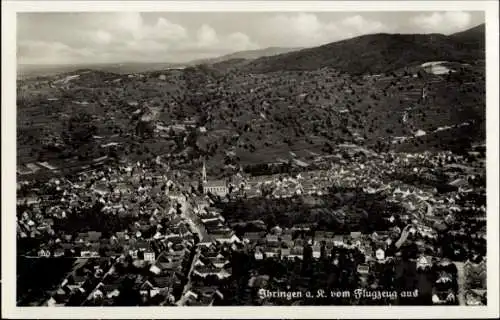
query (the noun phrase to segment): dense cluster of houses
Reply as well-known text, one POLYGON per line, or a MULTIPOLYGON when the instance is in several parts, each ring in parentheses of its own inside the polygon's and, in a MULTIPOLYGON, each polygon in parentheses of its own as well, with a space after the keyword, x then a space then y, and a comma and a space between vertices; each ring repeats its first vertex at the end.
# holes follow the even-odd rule
MULTIPOLYGON (((351 250, 364 255, 364 262, 357 265, 357 273, 362 279, 372 272, 375 265, 398 259, 399 248, 412 244, 417 245, 418 253, 415 262, 418 269, 427 270, 429 266, 439 264, 441 253, 432 244, 442 232, 454 236, 467 235, 472 220, 474 226, 485 225, 485 207, 473 200, 479 189, 472 182, 481 175, 471 169, 453 165, 454 161, 448 154, 393 155, 390 162, 375 156, 362 161, 337 163, 324 170, 307 171, 294 175, 248 176, 240 172, 229 181, 211 181, 206 176, 206 168, 202 170, 202 183, 205 196, 199 197, 176 182, 182 175, 169 173, 159 162, 130 164, 82 173, 72 180, 56 178, 34 188, 25 182, 20 182, 18 188, 31 189, 31 193, 18 199, 18 207, 23 209, 17 216, 18 237, 43 239, 36 253, 40 257, 60 257, 65 256, 85 258, 91 266, 83 274, 73 271, 46 304, 51 305, 66 304, 78 292, 80 304, 101 305, 114 305, 123 295, 123 282, 134 282, 133 291, 139 293, 143 304, 211 305, 225 299, 221 287, 233 277, 230 253, 246 248, 257 262, 269 259, 284 261, 304 261, 306 256, 316 259, 335 258, 335 250, 351 250), (327 193, 332 185, 362 187, 366 193, 382 193, 390 201, 402 204, 406 212, 399 217, 408 227, 403 230, 394 223, 394 217, 388 218, 392 228, 365 235, 355 231, 348 234, 318 231, 310 233, 304 225, 284 230, 278 226, 265 226, 262 232, 248 232, 239 237, 213 204, 213 194, 219 198, 268 196, 278 198, 306 195, 317 196, 327 193), (123 230, 109 233, 95 230, 85 232, 67 233, 58 230, 58 225, 79 210, 91 207, 100 202, 102 215, 133 217, 132 223, 123 230), (382 175, 395 172, 397 167, 422 176, 432 175, 427 166, 438 161, 454 189, 443 194, 430 187, 419 187, 396 180, 385 181, 382 175), (187 217, 180 208, 180 203, 191 203, 186 210, 195 214, 187 217)), ((479 271, 481 263, 467 261, 465 276, 472 281, 468 288, 484 288, 484 272, 479 271)), ((435 304, 450 303, 456 300, 456 292, 445 286, 433 299, 435 304)), ((479 240, 485 237, 484 228, 475 228, 474 235, 479 240)), ((439 283, 448 283, 447 277, 443 274, 439 283)), ((456 275, 450 275, 450 280, 455 281, 456 275)), ((481 257, 482 252, 472 251, 481 257)))

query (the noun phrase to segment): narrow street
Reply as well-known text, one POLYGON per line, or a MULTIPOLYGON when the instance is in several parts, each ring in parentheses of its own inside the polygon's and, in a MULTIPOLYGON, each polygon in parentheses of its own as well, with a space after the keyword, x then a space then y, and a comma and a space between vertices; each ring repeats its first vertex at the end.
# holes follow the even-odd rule
POLYGON ((180 199, 181 207, 181 216, 186 219, 193 231, 198 234, 199 238, 200 238, 200 242, 203 242, 208 240, 208 235, 203 225, 197 223, 197 219, 193 217, 194 212, 193 211, 190 204, 186 199, 182 199, 181 201, 180 199))
MULTIPOLYGON (((190 226, 191 230, 199 236, 201 242, 205 241, 208 237, 208 236, 203 226, 199 225, 195 222, 196 220, 193 216, 194 213, 190 204, 184 197, 179 201, 181 205, 181 216, 187 221, 190 226)), ((199 248, 197 246, 193 249, 195 250, 195 254, 191 263, 187 276, 187 282, 184 287, 180 300, 176 302, 179 306, 184 304, 183 298, 185 294, 191 287, 191 275, 195 264, 200 254, 199 248)))
POLYGON ((464 264, 465 263, 461 262, 454 261, 454 263, 457 267, 457 273, 458 291, 458 295, 459 305, 462 306, 466 305, 465 294, 465 281, 464 264))

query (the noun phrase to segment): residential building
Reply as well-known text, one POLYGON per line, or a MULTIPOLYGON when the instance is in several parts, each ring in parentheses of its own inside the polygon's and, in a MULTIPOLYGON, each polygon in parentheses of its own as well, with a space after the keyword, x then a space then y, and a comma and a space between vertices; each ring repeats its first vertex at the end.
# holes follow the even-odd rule
POLYGON ((151 250, 148 250, 144 252, 144 260, 150 262, 154 262, 156 260, 155 257, 155 252, 151 250))

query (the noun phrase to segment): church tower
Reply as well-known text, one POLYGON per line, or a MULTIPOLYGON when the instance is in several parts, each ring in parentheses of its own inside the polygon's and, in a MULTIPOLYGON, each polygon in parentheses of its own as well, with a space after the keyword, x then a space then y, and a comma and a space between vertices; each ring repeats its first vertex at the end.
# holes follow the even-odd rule
POLYGON ((203 184, 206 184, 207 180, 207 175, 206 170, 205 161, 203 161, 202 174, 202 180, 203 184))
POLYGON ((427 97, 427 90, 426 85, 424 85, 421 91, 421 99, 423 102, 426 101, 427 97))

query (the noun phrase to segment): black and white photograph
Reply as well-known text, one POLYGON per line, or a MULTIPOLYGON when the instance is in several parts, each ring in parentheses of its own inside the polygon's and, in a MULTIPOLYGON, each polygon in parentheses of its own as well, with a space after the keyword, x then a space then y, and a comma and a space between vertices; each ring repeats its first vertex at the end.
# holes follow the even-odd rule
POLYGON ((2 151, 2 173, 14 179, 2 182, 2 190, 9 188, 10 208, 2 207, 2 264, 10 263, 11 276, 2 275, 2 296, 21 310, 84 310, 118 310, 122 307, 135 307, 130 315, 161 306, 169 315, 207 307, 199 316, 206 317, 213 310, 241 307, 232 313, 244 317, 246 309, 350 306, 359 312, 368 307, 419 307, 446 317, 438 306, 472 310, 494 310, 498 317, 498 197, 498 170, 498 48, 491 52, 495 65, 491 63, 487 34, 498 38, 498 3, 482 1, 465 9, 451 5, 432 10, 432 2, 424 2, 420 9, 362 10, 358 8, 311 10, 306 3, 292 11, 283 8, 298 2, 276 1, 275 10, 218 10, 192 6, 187 10, 169 10, 168 1, 157 1, 158 7, 134 9, 125 2, 110 1, 116 8, 80 10, 65 4, 63 10, 30 10, 13 12, 11 35, 13 56, 9 63, 17 79, 2 76, 2 96, 8 80, 13 99, 2 103, 2 150, 8 138, 12 153, 2 151), (496 21, 488 20, 487 7, 496 10, 496 21), (4 256, 7 244, 13 253, 4 256), (8 169, 3 159, 11 156, 8 169), (7 277, 13 288, 5 289, 7 277))

